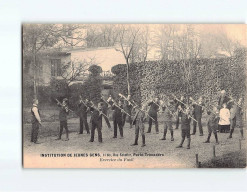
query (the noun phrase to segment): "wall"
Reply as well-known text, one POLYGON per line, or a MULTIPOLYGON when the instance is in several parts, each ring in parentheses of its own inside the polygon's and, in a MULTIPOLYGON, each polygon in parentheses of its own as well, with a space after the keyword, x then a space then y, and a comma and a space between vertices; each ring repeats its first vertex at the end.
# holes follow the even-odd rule
POLYGON ((125 62, 125 58, 124 60, 123 54, 115 50, 115 48, 99 48, 95 49, 86 49, 82 50, 74 51, 71 52, 71 59, 74 60, 85 61, 83 60, 89 61, 94 58, 93 62, 101 67, 103 71, 110 71, 112 67, 118 64, 126 63, 125 62))
MULTIPOLYGON (((65 54, 55 55, 49 54, 51 55, 44 55, 40 56, 40 60, 42 64, 42 70, 39 79, 39 85, 47 86, 50 85, 51 77, 52 79, 51 72, 51 59, 61 59, 61 65, 67 64, 71 59, 71 55, 69 54, 65 54)), ((62 79, 62 77, 57 77, 57 79, 62 79)))

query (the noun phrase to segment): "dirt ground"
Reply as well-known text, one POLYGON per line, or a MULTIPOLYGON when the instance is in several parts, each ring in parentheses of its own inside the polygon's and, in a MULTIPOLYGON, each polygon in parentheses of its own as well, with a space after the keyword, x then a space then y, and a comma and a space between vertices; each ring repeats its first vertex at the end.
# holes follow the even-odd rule
MULTIPOLYGON (((170 132, 167 133, 167 140, 162 141, 163 129, 162 114, 159 118, 159 134, 156 134, 153 125, 151 134, 146 134, 146 147, 141 147, 141 135, 139 138, 139 146, 130 146, 134 141, 134 126, 131 130, 129 127, 129 123, 126 123, 124 129, 124 139, 119 139, 119 131, 117 139, 113 139, 113 132, 108 129, 104 120, 102 132, 103 136, 103 144, 98 143, 98 136, 96 131, 95 136, 95 140, 93 143, 89 142, 90 136, 84 132, 84 134, 78 134, 79 128, 79 118, 70 118, 68 121, 69 133, 69 141, 64 141, 65 137, 65 133, 62 137, 62 140, 57 141, 56 139, 59 131, 59 121, 43 122, 39 136, 39 140, 42 144, 34 144, 30 142, 31 126, 30 122, 23 125, 23 140, 24 166, 29 167, 37 167, 37 161, 39 161, 40 163, 38 167, 73 167, 78 168, 83 167, 122 168, 120 167, 137 168, 143 168, 147 167, 154 168, 190 168, 195 167, 195 155, 199 154, 199 161, 203 162, 211 160, 213 156, 213 147, 215 144, 215 139, 213 135, 211 137, 211 143, 207 144, 202 142, 207 139, 207 129, 204 117, 203 124, 204 136, 199 136, 198 129, 196 135, 192 135, 191 148, 190 150, 186 149, 187 140, 185 140, 183 148, 176 148, 181 139, 181 130, 179 129, 174 130, 174 135, 175 141, 170 141, 170 132), (125 153, 131 154, 135 153, 162 154, 165 156, 159 157, 133 157, 132 162, 128 162, 124 164, 110 163, 106 164, 105 162, 99 163, 99 159, 93 161, 87 161, 78 158, 70 161, 65 164, 50 165, 47 160, 42 162, 39 159, 40 154, 47 153, 91 153, 89 152, 112 153, 125 153), (28 165, 24 163, 28 158, 28 165), (78 161, 78 163, 73 165, 74 161, 78 161), (33 159, 29 157, 38 157, 33 159), (45 162, 47 164, 41 164, 45 162)), ((216 148, 216 156, 220 156, 232 152, 239 151, 240 147, 240 134, 239 129, 235 129, 233 139, 227 139, 229 134, 222 133, 218 133, 219 140, 220 144, 215 146, 216 148)), ((241 140, 241 149, 246 149, 246 140, 241 140)), ((147 131, 148 125, 146 122, 145 127, 145 132, 147 131)), ((59 160, 56 158, 49 158, 53 160, 59 160)))

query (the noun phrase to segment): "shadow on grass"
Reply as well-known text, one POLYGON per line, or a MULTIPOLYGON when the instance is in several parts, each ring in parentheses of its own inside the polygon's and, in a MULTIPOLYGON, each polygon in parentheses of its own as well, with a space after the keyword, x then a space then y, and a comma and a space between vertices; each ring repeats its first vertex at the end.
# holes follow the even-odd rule
POLYGON ((242 150, 237 151, 225 154, 221 156, 216 157, 208 161, 204 162, 201 163, 201 168, 246 168, 246 149, 242 149, 242 150))

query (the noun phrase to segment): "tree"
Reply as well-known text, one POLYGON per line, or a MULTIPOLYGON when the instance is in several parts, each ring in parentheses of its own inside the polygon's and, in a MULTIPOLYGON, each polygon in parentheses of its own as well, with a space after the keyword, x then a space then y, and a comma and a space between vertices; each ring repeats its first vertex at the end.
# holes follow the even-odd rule
POLYGON ((65 63, 62 67, 62 73, 61 75, 63 79, 64 79, 68 86, 74 81, 76 81, 78 77, 83 77, 87 76, 87 71, 88 71, 90 66, 94 63, 94 59, 89 60, 91 61, 85 61, 87 60, 81 61, 71 61, 66 64, 65 63))
POLYGON ((44 49, 49 48, 56 46, 58 47, 64 44, 67 45, 74 46, 80 43, 83 39, 82 33, 76 30, 82 29, 81 25, 65 24, 60 25, 56 24, 24 24, 22 29, 23 35, 23 59, 29 56, 31 61, 32 67, 33 78, 34 94, 34 98, 37 98, 37 85, 38 69, 40 68, 37 63, 37 57, 39 52, 44 49))
POLYGON ((133 52, 136 45, 140 29, 141 28, 132 25, 128 25, 124 24, 119 26, 119 33, 118 42, 120 46, 120 50, 119 48, 116 48, 116 50, 122 53, 124 57, 125 58, 127 71, 126 70, 127 76, 127 83, 128 95, 130 95, 130 81, 129 72, 129 68, 131 61, 133 64, 133 59, 135 59, 134 52, 133 52), (131 60, 132 58, 132 62, 131 60))
POLYGON ((118 37, 118 25, 114 24, 90 24, 88 25, 87 26, 87 33, 86 38, 87 46, 88 48, 95 47, 108 47, 113 46, 116 44, 118 37))

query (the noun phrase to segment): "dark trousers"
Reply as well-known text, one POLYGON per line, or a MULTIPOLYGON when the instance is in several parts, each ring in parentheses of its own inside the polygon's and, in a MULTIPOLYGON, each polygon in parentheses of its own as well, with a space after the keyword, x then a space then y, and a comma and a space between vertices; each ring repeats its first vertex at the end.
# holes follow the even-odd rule
POLYGON ((101 122, 97 122, 96 124, 96 122, 92 122, 91 136, 91 140, 89 141, 94 141, 95 130, 97 127, 98 135, 98 141, 101 142, 102 142, 102 120, 101 122))
POLYGON ((165 121, 164 124, 164 133, 163 138, 166 138, 167 131, 169 128, 171 135, 172 139, 173 137, 173 132, 172 121, 165 121))
POLYGON ((107 113, 103 113, 106 115, 105 117, 103 114, 103 116, 105 120, 108 127, 109 128, 111 128, 111 126, 108 118, 106 117, 107 116, 107 113))
POLYGON ((62 134, 63 132, 63 128, 65 128, 66 132, 66 138, 70 137, 68 136, 69 132, 68 130, 67 121, 60 121, 60 127, 59 138, 61 139, 62 134))
POLYGON ((137 119, 135 126, 135 144, 138 144, 139 132, 141 133, 142 137, 142 142, 144 146, 145 143, 145 139, 144 126, 143 122, 142 122, 138 120, 137 119))
POLYGON ((33 123, 32 124, 31 139, 31 143, 32 142, 36 143, 38 138, 39 127, 39 123, 37 122, 33 123))
POLYGON ((195 116, 197 115, 194 116, 197 121, 198 122, 194 121, 193 122, 193 134, 197 133, 196 132, 197 123, 198 125, 200 134, 203 134, 203 132, 201 120, 201 116, 195 116))
POLYGON ((117 137, 117 127, 118 127, 120 132, 120 136, 123 137, 123 130, 122 121, 120 120, 116 120, 116 118, 113 122, 114 126, 114 137, 117 137))
POLYGON ((181 112, 178 112, 176 119, 176 129, 178 129, 179 125, 179 117, 181 117, 181 112))
POLYGON ((218 125, 219 132, 222 133, 226 133, 230 131, 230 125, 218 125))
POLYGON ((85 125, 85 128, 88 134, 89 132, 89 128, 87 120, 87 116, 83 116, 85 117, 80 117, 80 134, 84 133, 83 132, 83 128, 85 125))
POLYGON ((186 137, 187 137, 188 143, 187 142, 187 147, 190 147, 190 140, 191 142, 190 133, 190 128, 185 128, 183 129, 182 130, 182 135, 181 133, 182 137, 181 142, 179 146, 180 148, 182 146, 186 137))
POLYGON ((148 131, 150 134, 151 130, 153 121, 154 122, 155 126, 156 132, 159 132, 158 126, 157 115, 152 116, 150 115, 155 121, 154 121, 150 118, 149 119, 149 123, 148 121, 149 124, 148 131))
POLYGON ((184 129, 186 128, 182 129, 182 138, 186 138, 187 136, 187 139, 190 139, 190 128, 188 128, 184 129))
POLYGON ((208 127, 208 136, 207 141, 210 141, 211 134, 213 133, 215 137, 217 143, 218 141, 217 132, 217 128, 213 127, 212 128, 209 124, 208 127))
MULTIPOLYGON (((127 115, 127 114, 124 114, 123 117, 123 126, 124 126, 126 121, 127 115)), ((129 121, 130 127, 132 127, 132 119, 129 115, 128 118, 129 121)), ((131 113, 127 113, 129 114, 131 113)))

